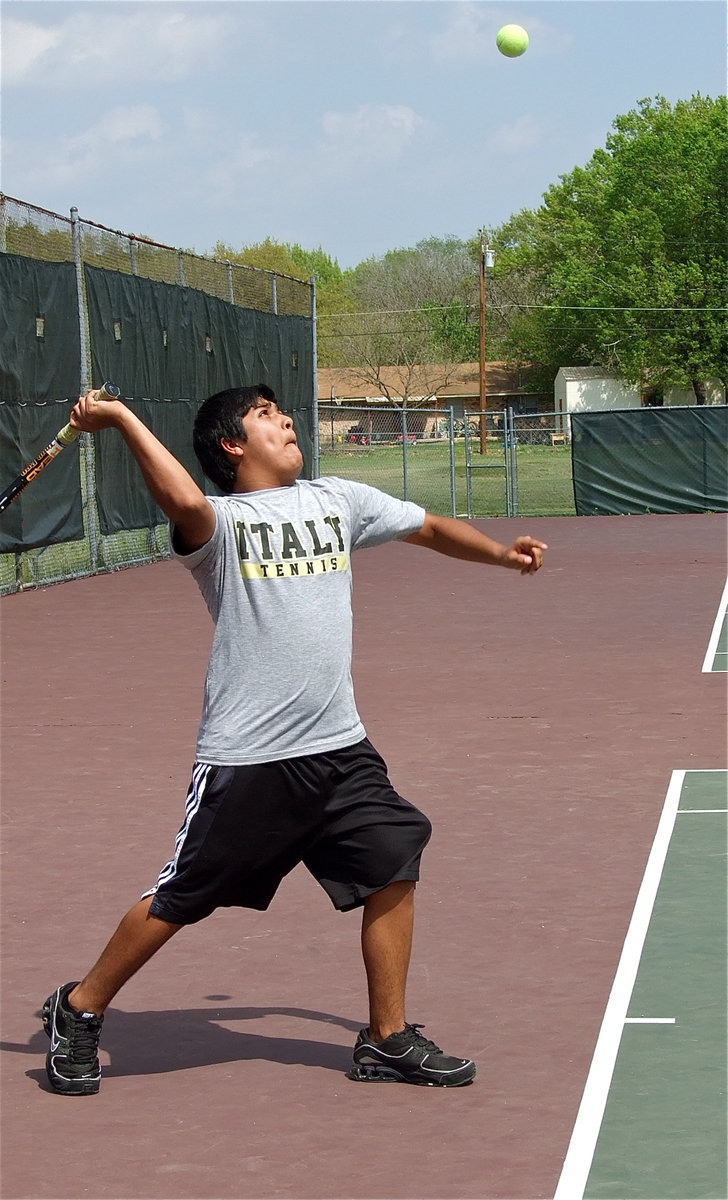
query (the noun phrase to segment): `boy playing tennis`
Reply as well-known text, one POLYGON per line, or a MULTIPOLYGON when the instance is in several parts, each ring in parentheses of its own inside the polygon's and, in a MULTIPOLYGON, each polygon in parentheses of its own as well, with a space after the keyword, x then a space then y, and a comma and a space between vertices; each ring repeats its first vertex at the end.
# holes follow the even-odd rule
POLYGON ((205 918, 219 905, 267 909, 283 877, 302 861, 341 911, 362 907, 362 949, 369 992, 369 1024, 357 1037, 349 1078, 365 1081, 393 1079, 414 1084, 457 1086, 471 1082, 477 1071, 473 1062, 445 1054, 405 1019, 405 987, 412 937, 414 891, 422 852, 432 831, 428 819, 394 791, 380 756, 368 741, 355 708, 350 671, 352 626, 350 552, 396 538, 469 561, 505 566, 529 574, 540 568, 545 544, 524 535, 506 549, 462 521, 437 516, 364 485, 333 478, 299 481, 302 459, 290 417, 278 408, 273 391, 261 385, 220 392, 201 405, 194 426, 194 449, 205 472, 226 494, 207 498, 179 462, 121 401, 99 401, 94 390, 79 400, 70 416, 73 427, 89 432, 116 427, 138 463, 152 496, 171 521, 173 554, 193 573, 215 623, 194 768, 174 854, 153 886, 126 914, 97 962, 80 982, 64 984, 44 1003, 43 1022, 51 1042, 45 1065, 53 1089, 66 1095, 94 1094, 100 1085, 98 1046, 104 1011, 123 984, 182 927, 205 918))

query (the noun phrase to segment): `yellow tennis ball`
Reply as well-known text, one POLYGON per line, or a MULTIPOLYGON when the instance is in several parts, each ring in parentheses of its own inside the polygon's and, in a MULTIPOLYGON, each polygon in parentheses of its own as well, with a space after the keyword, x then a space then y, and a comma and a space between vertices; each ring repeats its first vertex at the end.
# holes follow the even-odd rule
POLYGON ((500 29, 496 36, 496 44, 499 51, 506 57, 513 58, 520 56, 525 52, 529 44, 529 38, 525 29, 516 24, 507 24, 500 29))

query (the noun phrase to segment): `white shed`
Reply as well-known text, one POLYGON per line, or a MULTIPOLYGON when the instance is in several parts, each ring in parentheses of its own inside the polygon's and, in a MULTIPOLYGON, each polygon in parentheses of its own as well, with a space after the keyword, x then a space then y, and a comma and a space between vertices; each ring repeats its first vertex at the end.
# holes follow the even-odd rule
MULTIPOLYGON (((569 432, 568 414, 575 412, 612 410, 639 408, 642 404, 641 387, 605 373, 602 367, 590 366, 579 367, 561 367, 557 373, 554 384, 554 406, 557 417, 556 427, 564 432, 569 432), (566 419, 559 420, 560 413, 566 415, 566 419)), ((666 407, 680 405, 696 405, 693 389, 665 388, 664 403, 666 407)), ((725 391, 718 380, 707 382, 707 404, 725 404, 725 391)))
MULTIPOLYGON (((628 383, 614 376, 606 375, 603 368, 591 366, 578 367, 561 367, 557 373, 554 385, 554 407, 557 415, 575 412, 613 410, 637 408, 641 407, 641 394, 639 385, 628 383)), ((570 424, 566 421, 566 431, 570 424)), ((563 423, 557 422, 558 427, 563 423)))

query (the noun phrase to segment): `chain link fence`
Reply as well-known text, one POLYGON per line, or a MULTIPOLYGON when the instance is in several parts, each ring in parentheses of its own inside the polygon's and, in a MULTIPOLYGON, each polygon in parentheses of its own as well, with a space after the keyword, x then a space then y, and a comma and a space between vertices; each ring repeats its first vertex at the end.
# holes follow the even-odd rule
POLYGON ((311 282, 277 273, 168 246, 143 237, 114 230, 79 216, 75 207, 68 218, 0 193, 0 253, 11 253, 45 261, 74 262, 79 257, 83 263, 166 283, 194 288, 239 306, 282 315, 309 316, 311 312, 311 282))
POLYGON ((398 498, 411 500, 434 512, 453 514, 458 505, 456 465, 453 460, 455 441, 450 432, 450 419, 445 411, 382 407, 377 409, 326 405, 318 405, 318 473, 366 482, 398 498))
POLYGON ((412 500, 433 513, 469 517, 575 515, 569 436, 561 429, 562 418, 556 413, 515 414, 510 410, 482 413, 472 412, 456 418, 453 410, 318 405, 318 473, 353 479, 376 486, 399 498, 412 500))
MULTIPOLYGON (((198 254, 111 229, 81 217, 73 207, 67 217, 0 193, 0 254, 15 255, 45 263, 71 263, 75 264, 80 335, 80 392, 103 381, 91 379, 91 353, 84 267, 93 267, 196 290, 238 307, 282 317, 313 318, 313 283, 277 273, 198 254)), ((169 555, 168 530, 165 524, 117 532, 106 536, 101 535, 96 500, 96 450, 93 437, 83 434, 76 449, 65 450, 64 454, 78 454, 84 534, 81 540, 25 549, 21 552, 0 554, 0 594, 152 561, 169 555)), ((77 396, 59 396, 44 402, 58 411, 57 429, 64 425, 77 396)), ((20 408, 38 402, 31 396, 13 397, 13 406, 20 408)), ((36 327, 35 335, 41 339, 44 332, 36 327)))

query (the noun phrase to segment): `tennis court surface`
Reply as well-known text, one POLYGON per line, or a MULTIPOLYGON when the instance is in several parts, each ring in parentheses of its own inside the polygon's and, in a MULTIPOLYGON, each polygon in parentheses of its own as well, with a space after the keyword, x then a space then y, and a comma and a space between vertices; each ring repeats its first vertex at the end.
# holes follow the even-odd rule
POLYGON ((194 583, 180 567, 168 562, 6 598, 1 602, 3 671, 2 1006, 2 1194, 3 1198, 241 1200, 578 1200, 725 1200, 725 864, 726 696, 725 649, 726 521, 721 515, 490 520, 481 526, 504 542, 525 531, 550 543, 546 567, 534 578, 463 564, 396 543, 355 556, 355 678, 361 715, 399 790, 429 813, 436 829, 422 866, 408 1015, 450 1053, 473 1056, 480 1071, 473 1086, 455 1090, 356 1084, 345 1078, 354 1038, 367 1016, 357 913, 338 915, 303 869, 288 877, 268 913, 221 912, 178 935, 116 998, 103 1025, 101 1093, 95 1097, 56 1097, 46 1084, 39 1007, 54 987, 83 973, 127 908, 154 881, 179 825, 192 757, 212 625, 194 583))

